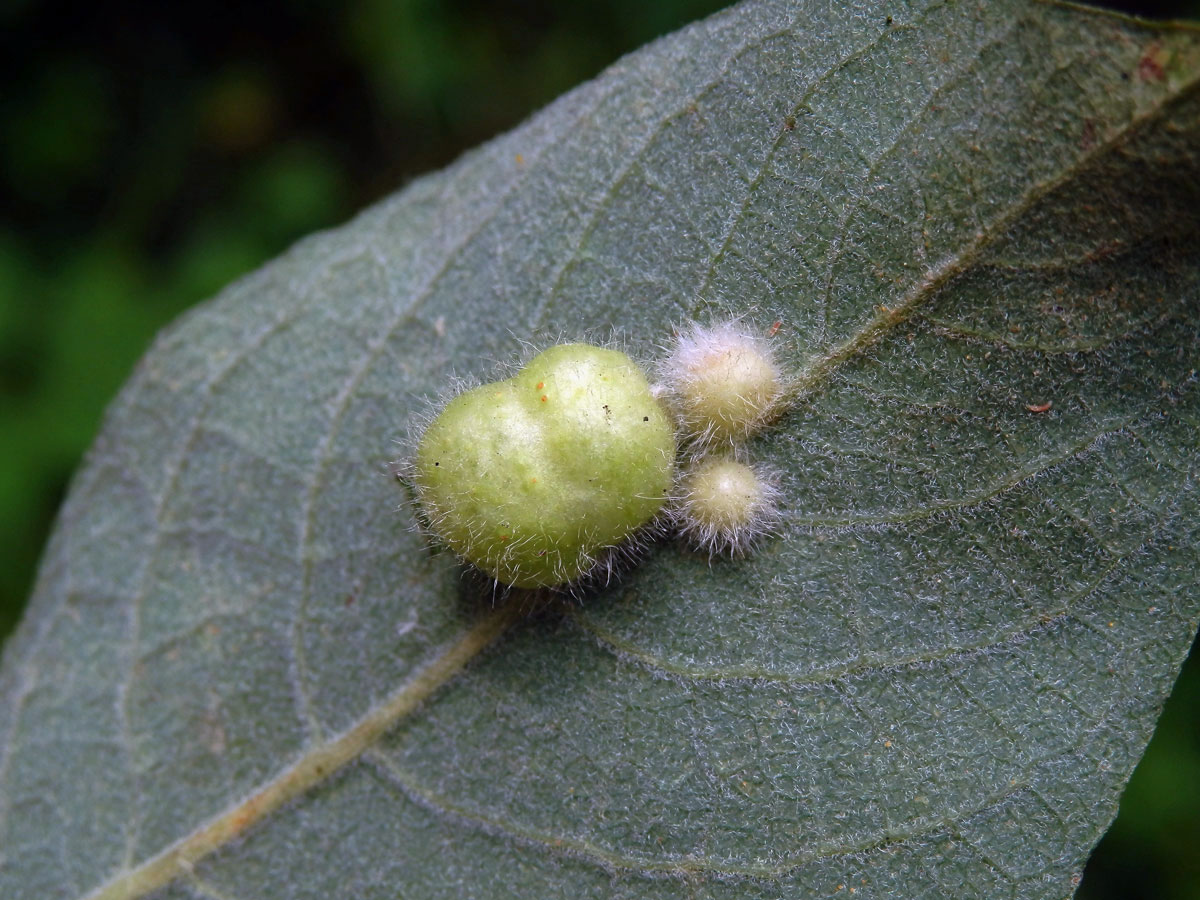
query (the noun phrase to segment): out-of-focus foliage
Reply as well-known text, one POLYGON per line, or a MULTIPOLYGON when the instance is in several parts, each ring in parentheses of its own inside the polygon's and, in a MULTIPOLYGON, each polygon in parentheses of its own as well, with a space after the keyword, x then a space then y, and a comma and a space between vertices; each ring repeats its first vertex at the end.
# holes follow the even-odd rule
MULTIPOLYGON (((590 76, 627 50, 725 5, 721 0, 621 0, 584 4, 555 0, 364 0, 133 6, 11 0, 0 4, 0 496, 0 542, 8 551, 0 575, 0 638, 7 634, 23 606, 35 563, 67 479, 96 431, 101 413, 155 332, 182 311, 314 229, 332 225, 421 172, 438 167, 590 76)), ((1200 898, 1200 735, 1200 666, 1193 653, 1143 764, 1130 784, 1119 819, 1094 860, 1080 897, 1200 898)), ((1145 15, 1199 16, 1200 2, 1125 5, 1145 15)))
POLYGON ((1076 900, 1134 900, 1138 898, 1165 900, 1199 900, 1200 888, 1200 792, 1200 645, 1194 645, 1156 729, 1155 735, 1123 794, 1119 815, 1091 858, 1076 900))

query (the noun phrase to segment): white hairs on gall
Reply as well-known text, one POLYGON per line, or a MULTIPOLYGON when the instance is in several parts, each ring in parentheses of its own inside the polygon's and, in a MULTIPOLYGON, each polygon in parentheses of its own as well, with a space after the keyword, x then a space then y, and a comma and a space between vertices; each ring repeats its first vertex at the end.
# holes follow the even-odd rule
POLYGON ((673 509, 673 517, 679 532, 696 546, 712 555, 723 554, 740 555, 749 551, 759 539, 776 532, 781 520, 779 505, 780 493, 773 473, 762 467, 741 462, 728 455, 707 456, 694 464, 680 479, 673 509))
POLYGON ((742 442, 775 419, 781 410, 784 393, 784 379, 775 359, 769 338, 750 329, 737 319, 709 325, 694 325, 680 334, 658 369, 664 386, 688 437, 700 446, 733 445, 742 442))

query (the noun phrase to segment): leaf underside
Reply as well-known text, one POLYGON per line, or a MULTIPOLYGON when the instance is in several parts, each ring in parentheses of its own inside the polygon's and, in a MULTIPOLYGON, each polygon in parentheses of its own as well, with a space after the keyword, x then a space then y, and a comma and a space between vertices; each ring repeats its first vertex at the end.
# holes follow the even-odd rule
POLYGON ((1147 25, 1063 5, 998 3, 749 2, 647 47, 507 134, 246 278, 163 334, 119 397, 62 510, 31 607, 0 668, 0 896, 7 898, 700 898, 1065 897, 1108 821, 1197 627, 1200 430, 1200 31, 1147 25), (400 440, 456 376, 489 377, 526 342, 617 336, 646 358, 682 323, 733 315, 770 327, 799 396, 782 421, 749 448, 780 475, 785 531, 746 561, 710 560, 665 541, 614 585, 529 619, 489 610, 490 594, 414 530, 410 499, 386 471, 400 440))

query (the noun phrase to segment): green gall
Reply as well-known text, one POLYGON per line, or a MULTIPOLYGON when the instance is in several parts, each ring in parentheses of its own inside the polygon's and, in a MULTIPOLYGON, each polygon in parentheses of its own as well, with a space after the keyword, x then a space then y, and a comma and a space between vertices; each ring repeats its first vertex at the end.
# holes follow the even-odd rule
POLYGON ((671 422, 655 398, 640 367, 622 352, 584 344, 563 344, 535 356, 514 377, 478 387, 454 397, 426 429, 417 448, 413 477, 419 502, 433 532, 453 550, 501 583, 524 588, 560 585, 583 577, 603 554, 655 519, 665 504, 674 475, 675 439, 671 422))

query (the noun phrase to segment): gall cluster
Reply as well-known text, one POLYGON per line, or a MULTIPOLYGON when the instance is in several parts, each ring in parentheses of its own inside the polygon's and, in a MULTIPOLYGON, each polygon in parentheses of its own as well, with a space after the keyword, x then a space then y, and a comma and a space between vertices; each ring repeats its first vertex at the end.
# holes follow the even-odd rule
POLYGON ((678 337, 659 365, 660 380, 679 423, 689 461, 678 480, 671 514, 680 533, 710 554, 746 554, 758 539, 772 532, 779 524, 777 479, 765 467, 749 463, 743 443, 774 420, 781 413, 785 388, 783 376, 776 362, 769 337, 750 330, 740 321, 727 321, 708 326, 694 325, 678 337))
POLYGON ((622 351, 580 343, 559 344, 535 356, 512 377, 466 390, 450 400, 425 428, 408 469, 426 527, 436 538, 501 584, 525 588, 572 585, 611 568, 614 560, 633 551, 643 536, 672 529, 708 554, 744 554, 779 525, 778 489, 772 472, 749 461, 744 442, 779 416, 784 405, 785 379, 775 360, 768 334, 758 334, 740 321, 726 321, 681 332, 656 367, 657 383, 651 384, 641 367, 622 351))

